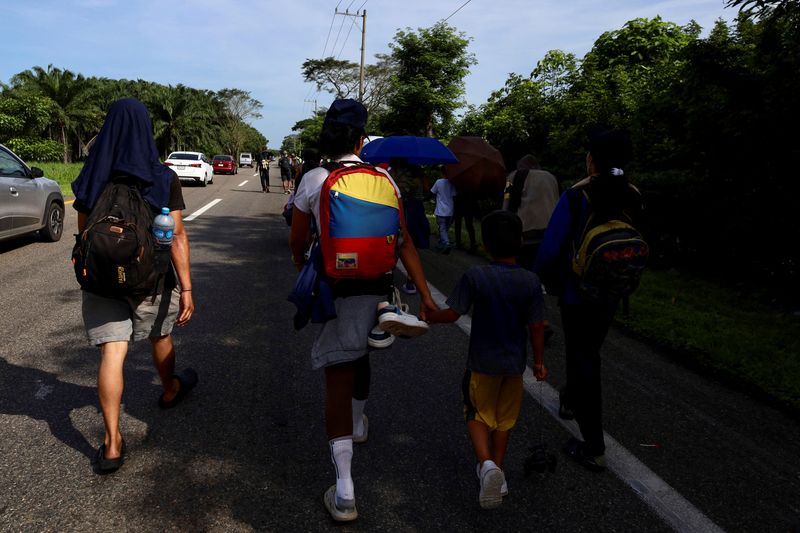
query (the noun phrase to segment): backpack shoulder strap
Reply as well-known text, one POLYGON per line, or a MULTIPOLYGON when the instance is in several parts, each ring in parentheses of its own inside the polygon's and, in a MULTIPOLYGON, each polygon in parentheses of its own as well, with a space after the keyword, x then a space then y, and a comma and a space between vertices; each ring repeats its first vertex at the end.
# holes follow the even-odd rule
POLYGON ((521 204, 521 198, 524 187, 524 184, 529 172, 527 169, 517 170, 513 178, 510 193, 508 210, 514 213, 517 212, 521 204))

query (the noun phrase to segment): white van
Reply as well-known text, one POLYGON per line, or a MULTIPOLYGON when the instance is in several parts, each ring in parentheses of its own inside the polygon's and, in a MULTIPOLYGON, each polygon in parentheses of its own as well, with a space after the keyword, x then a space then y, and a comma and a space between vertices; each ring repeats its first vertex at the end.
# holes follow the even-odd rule
POLYGON ((247 166, 252 168, 253 167, 253 163, 252 154, 250 153, 242 153, 240 154, 239 163, 239 167, 243 167, 247 166))

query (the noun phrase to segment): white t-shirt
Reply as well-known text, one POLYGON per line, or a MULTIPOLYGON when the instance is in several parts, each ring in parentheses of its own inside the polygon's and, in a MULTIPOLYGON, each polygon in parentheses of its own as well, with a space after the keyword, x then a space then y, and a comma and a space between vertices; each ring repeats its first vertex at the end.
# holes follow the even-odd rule
POLYGON ((437 216, 454 216, 454 203, 453 198, 457 194, 454 186, 447 178, 441 178, 436 181, 431 189, 431 193, 436 194, 436 204, 434 214, 437 216))
MULTIPOLYGON (((300 185, 295 192, 294 203, 294 207, 299 209, 305 213, 311 213, 314 217, 315 221, 319 221, 319 214, 320 196, 322 185, 329 174, 328 170, 323 167, 318 167, 311 170, 303 176, 300 185)), ((349 154, 335 160, 346 165, 358 164, 363 162, 359 157, 353 154, 349 154)), ((396 184, 389 174, 382 168, 376 167, 378 171, 386 174, 397 191, 398 197, 400 197, 400 191, 396 184)))

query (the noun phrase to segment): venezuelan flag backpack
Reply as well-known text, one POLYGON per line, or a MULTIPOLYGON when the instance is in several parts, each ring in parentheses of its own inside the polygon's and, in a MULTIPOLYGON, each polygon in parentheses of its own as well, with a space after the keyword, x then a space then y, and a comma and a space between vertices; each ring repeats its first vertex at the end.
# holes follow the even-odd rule
POLYGON ((325 273, 332 279, 375 279, 393 270, 397 260, 397 243, 400 233, 400 222, 401 204, 398 191, 389 177, 371 165, 359 164, 334 168, 324 182, 321 190, 320 205, 319 237, 325 273))

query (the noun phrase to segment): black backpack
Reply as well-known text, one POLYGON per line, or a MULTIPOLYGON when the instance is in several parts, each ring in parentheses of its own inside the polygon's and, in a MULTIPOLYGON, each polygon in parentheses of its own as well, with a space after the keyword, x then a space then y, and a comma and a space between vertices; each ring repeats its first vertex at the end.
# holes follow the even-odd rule
POLYGON ((144 297, 157 294, 160 282, 169 265, 169 250, 156 252, 151 227, 154 215, 135 184, 112 181, 103 191, 88 219, 86 229, 76 236, 76 244, 73 250, 72 259, 76 277, 83 290, 105 297, 114 298, 127 296, 144 297))

